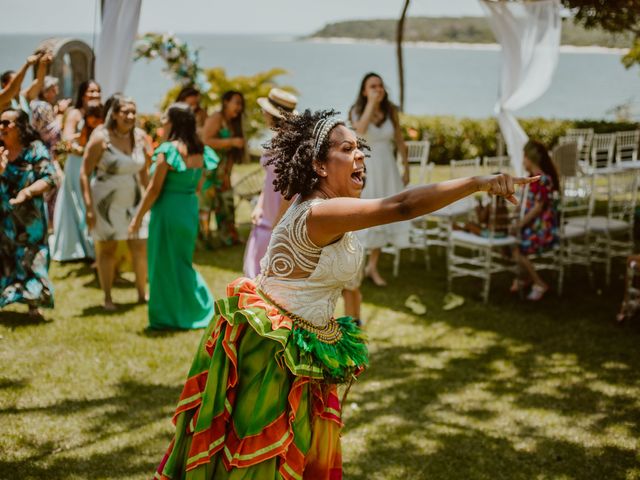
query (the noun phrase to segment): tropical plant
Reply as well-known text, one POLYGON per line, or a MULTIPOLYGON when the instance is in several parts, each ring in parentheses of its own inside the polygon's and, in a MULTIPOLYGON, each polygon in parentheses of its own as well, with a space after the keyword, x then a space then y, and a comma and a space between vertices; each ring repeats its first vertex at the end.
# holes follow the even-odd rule
MULTIPOLYGON (((265 127, 264 119, 261 110, 257 105, 258 98, 267 96, 271 88, 278 87, 293 93, 297 93, 293 87, 278 84, 277 78, 287 73, 285 69, 275 68, 248 76, 240 76, 230 77, 223 68, 217 67, 204 70, 204 75, 209 86, 208 90, 204 91, 202 95, 202 106, 210 113, 221 106, 221 97, 226 91, 233 90, 241 92, 245 99, 245 118, 243 124, 246 136, 250 138, 260 134, 265 127)), ((161 105, 163 110, 175 100, 183 85, 179 84, 172 88, 166 93, 161 105)))

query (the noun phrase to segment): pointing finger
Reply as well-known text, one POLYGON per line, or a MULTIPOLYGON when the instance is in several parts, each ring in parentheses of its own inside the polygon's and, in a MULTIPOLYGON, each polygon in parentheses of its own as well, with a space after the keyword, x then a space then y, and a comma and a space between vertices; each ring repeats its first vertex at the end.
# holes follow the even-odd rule
POLYGON ((538 174, 538 176, 528 177, 514 177, 513 179, 513 183, 517 185, 523 185, 532 183, 537 181, 541 178, 538 174))

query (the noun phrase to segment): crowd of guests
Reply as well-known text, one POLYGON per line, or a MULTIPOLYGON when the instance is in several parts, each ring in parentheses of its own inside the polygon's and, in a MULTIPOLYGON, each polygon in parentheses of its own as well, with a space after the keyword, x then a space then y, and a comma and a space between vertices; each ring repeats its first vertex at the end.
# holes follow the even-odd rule
MULTIPOLYGON (((136 101, 118 93, 104 100, 99 83, 91 79, 80 84, 75 101, 59 98, 58 78, 46 76, 52 57, 48 51, 30 56, 20 70, 2 73, 0 134, 1 258, 0 308, 15 302, 27 304, 32 315, 41 316, 40 307, 53 307, 53 290, 47 274, 49 258, 59 261, 92 261, 104 294, 104 310, 118 309, 111 292, 115 280, 127 263, 134 272, 139 303, 149 302, 149 323, 152 328, 204 328, 213 311, 213 298, 201 276, 192 267, 192 259, 197 243, 211 249, 215 244, 210 227, 212 215, 216 220, 217 243, 230 246, 242 243, 236 223, 231 173, 234 165, 248 155, 242 123, 246 105, 241 91, 227 91, 221 98, 221 108, 210 115, 200 106, 200 92, 194 87, 185 87, 162 117, 162 140, 154 151, 150 137, 137 126, 136 101), (34 81, 23 90, 25 72, 36 65, 34 81), (128 261, 123 260, 123 246, 128 247, 128 261)), ((397 107, 391 102, 381 76, 371 72, 364 77, 348 116, 354 131, 368 144, 367 175, 361 198, 370 199, 386 197, 402 192, 410 182, 409 165, 397 107), (397 168, 397 155, 402 159, 402 172, 397 168)), ((540 300, 548 288, 526 257, 557 242, 557 228, 553 192, 558 189, 558 177, 543 145, 530 141, 525 150, 525 169, 542 179, 528 190, 524 216, 515 228, 522 232, 523 245, 512 254, 524 273, 512 283, 513 292, 530 287, 529 300, 540 300)), ((267 149, 260 161, 266 172, 264 186, 251 215, 253 227, 245 249, 243 273, 250 278, 258 277, 274 228, 294 200, 274 189, 277 173, 267 149)), ((342 291, 347 315, 360 319, 360 283, 365 275, 380 288, 387 284, 377 268, 383 246, 407 247, 409 240, 409 222, 397 222, 361 230, 357 236, 370 255, 359 276, 342 291)), ((297 114, 297 97, 276 87, 253 108, 261 108, 268 129, 277 129, 284 118, 297 114)))

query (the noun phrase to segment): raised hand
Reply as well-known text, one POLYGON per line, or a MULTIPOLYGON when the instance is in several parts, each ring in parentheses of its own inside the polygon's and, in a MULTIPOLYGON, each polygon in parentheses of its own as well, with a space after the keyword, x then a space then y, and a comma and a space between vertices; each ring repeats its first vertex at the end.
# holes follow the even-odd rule
POLYGON ((4 173, 8 164, 8 150, 1 146, 0 147, 0 175, 4 173))
POLYGON ((541 176, 527 177, 513 177, 507 174, 498 174, 489 176, 479 177, 479 187, 480 191, 484 191, 492 195, 496 195, 504 197, 509 201, 515 205, 518 205, 518 201, 515 196, 515 185, 526 185, 538 181, 541 176))

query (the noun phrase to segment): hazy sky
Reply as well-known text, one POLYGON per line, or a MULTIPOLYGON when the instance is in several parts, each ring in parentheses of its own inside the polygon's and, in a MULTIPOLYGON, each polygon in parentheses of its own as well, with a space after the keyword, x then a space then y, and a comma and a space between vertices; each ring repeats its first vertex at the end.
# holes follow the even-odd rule
MULTIPOLYGON (((300 34, 309 33, 320 28, 326 23, 338 20, 362 18, 393 18, 399 15, 403 0, 143 0, 139 32, 156 31, 226 33, 289 33, 300 34)), ((0 33, 93 33, 96 0, 0 0, 0 33)), ((413 0, 408 14, 414 16, 444 16, 483 15, 478 0, 413 0)))

